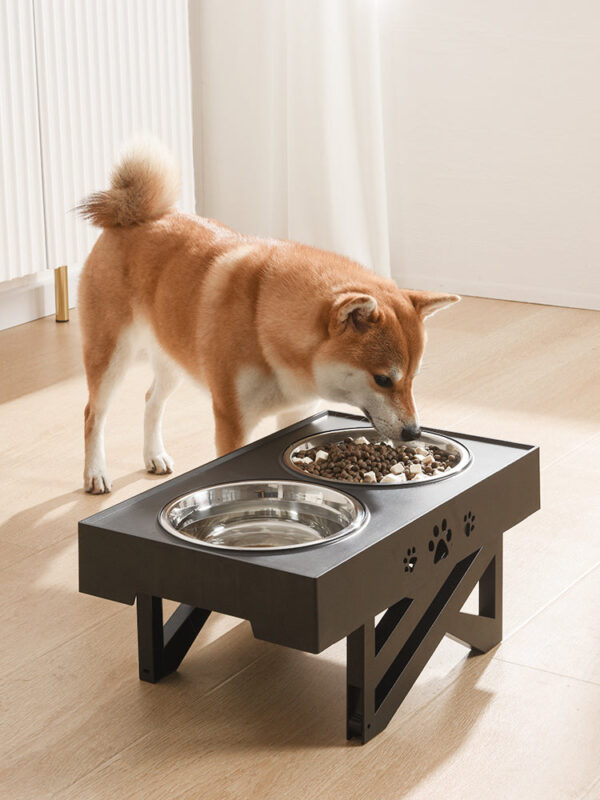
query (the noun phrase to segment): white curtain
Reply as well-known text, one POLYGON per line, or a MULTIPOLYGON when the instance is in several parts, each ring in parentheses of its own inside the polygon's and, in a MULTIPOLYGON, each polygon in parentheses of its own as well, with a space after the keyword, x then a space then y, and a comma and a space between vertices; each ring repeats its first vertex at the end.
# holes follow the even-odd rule
POLYGON ((5 2, 0 4, 0 281, 23 276, 46 268, 45 229, 37 93, 37 79, 35 65, 35 26, 32 6, 28 3, 5 2))
POLYGON ((194 209, 191 100, 188 49, 188 12, 186 0, 51 0, 34 0, 36 27, 41 144, 49 267, 80 262, 86 258, 99 232, 70 210, 86 195, 106 186, 110 169, 123 143, 141 131, 152 133, 173 150, 183 168, 182 205, 187 212, 194 209))
POLYGON ((381 274, 390 275, 386 187, 385 183, 377 20, 378 4, 373 0, 198 0, 190 5, 192 67, 196 130, 197 210, 244 232, 293 239, 348 255, 381 274))
POLYGON ((73 265, 84 260, 99 233, 70 210, 88 193, 106 186, 109 170, 124 141, 143 130, 159 136, 175 153, 183 168, 182 208, 194 211, 194 193, 187 0, 2 0, 0 10, 0 282, 66 264, 73 265))

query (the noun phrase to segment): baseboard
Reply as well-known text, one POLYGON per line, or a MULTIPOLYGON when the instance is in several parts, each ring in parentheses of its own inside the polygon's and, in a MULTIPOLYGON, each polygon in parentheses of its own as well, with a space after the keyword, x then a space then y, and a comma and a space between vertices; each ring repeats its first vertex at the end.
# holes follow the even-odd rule
MULTIPOLYGON (((55 313, 54 280, 54 274, 52 270, 46 270, 42 272, 5 282, 0 284, 0 330, 16 326, 55 313)), ((69 287, 69 308, 76 307, 78 282, 82 264, 69 267, 68 273, 69 287)))
POLYGON ((480 281, 464 281, 412 274, 402 274, 397 272, 391 276, 401 287, 437 291, 445 291, 472 296, 487 298, 582 309, 591 310, 600 310, 600 294, 555 289, 537 286, 518 285, 480 281))

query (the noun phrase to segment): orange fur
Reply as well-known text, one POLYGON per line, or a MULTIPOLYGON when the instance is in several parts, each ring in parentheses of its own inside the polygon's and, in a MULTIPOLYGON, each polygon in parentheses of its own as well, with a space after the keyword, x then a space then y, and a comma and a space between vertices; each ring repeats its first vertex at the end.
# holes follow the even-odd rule
MULTIPOLYGON (((417 426, 411 385, 425 346, 423 320, 431 311, 460 299, 453 295, 404 291, 345 257, 296 243, 241 235, 215 221, 172 211, 174 178, 164 156, 149 158, 144 155, 129 154, 114 171, 112 188, 83 203, 84 214, 105 228, 86 262, 79 289, 84 355, 90 397, 86 412, 86 448, 93 451, 86 460, 86 488, 90 491, 109 491, 101 445, 103 421, 110 391, 125 366, 134 344, 127 344, 129 333, 140 323, 153 334, 158 367, 156 393, 166 396, 176 381, 162 377, 162 371, 179 368, 207 386, 212 394, 219 454, 240 446, 257 418, 315 395, 354 402, 372 413, 367 403, 373 403, 375 423, 384 435, 401 435, 403 429, 417 426), (402 372, 391 389, 379 388, 372 379, 373 374, 386 374, 399 368, 402 372), (352 389, 328 385, 328 377, 347 369, 346 381, 360 387, 352 398, 352 389), (264 393, 264 407, 253 407, 264 393)), ((149 453, 147 461, 165 466, 171 459, 149 453)), ((155 412, 160 417, 160 397, 155 412)))

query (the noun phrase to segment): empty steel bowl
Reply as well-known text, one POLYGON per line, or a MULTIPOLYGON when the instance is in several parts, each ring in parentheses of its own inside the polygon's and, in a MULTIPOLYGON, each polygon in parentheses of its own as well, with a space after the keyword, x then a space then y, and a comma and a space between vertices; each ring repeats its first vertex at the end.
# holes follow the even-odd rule
POLYGON ((404 443, 412 447, 436 446, 459 457, 456 464, 441 475, 425 476, 418 482, 409 481, 401 483, 363 483, 324 477, 308 473, 295 463, 293 459, 302 457, 303 453, 314 448, 341 442, 348 437, 355 439, 361 436, 365 437, 369 442, 385 442, 391 445, 391 441, 384 438, 373 428, 354 428, 350 429, 325 432, 297 441, 289 446, 284 452, 283 457, 284 464, 290 469, 320 482, 335 483, 385 489, 419 486, 446 479, 464 470, 471 462, 472 456, 469 450, 459 442, 447 436, 430 432, 423 431, 419 439, 404 443))
POLYGON ((325 544, 357 531, 367 519, 367 511, 358 501, 345 493, 331 487, 302 482, 279 480, 261 480, 214 485, 181 496, 168 503, 159 514, 159 523, 170 533, 192 543, 219 549, 253 551, 285 550, 325 544))

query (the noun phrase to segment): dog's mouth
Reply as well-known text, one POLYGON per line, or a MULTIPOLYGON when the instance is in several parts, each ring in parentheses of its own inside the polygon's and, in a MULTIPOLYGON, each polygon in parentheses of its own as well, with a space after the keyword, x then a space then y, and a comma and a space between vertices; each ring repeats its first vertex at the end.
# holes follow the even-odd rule
POLYGON ((375 427, 372 417, 368 411, 365 409, 363 408, 361 409, 364 415, 368 420, 373 427, 375 427))
POLYGON ((392 436, 387 432, 382 431, 379 425, 375 423, 371 415, 365 408, 361 408, 361 410, 371 425, 379 434, 383 438, 389 440, 393 442, 394 446, 397 446, 404 443, 401 437, 396 438, 392 436))

